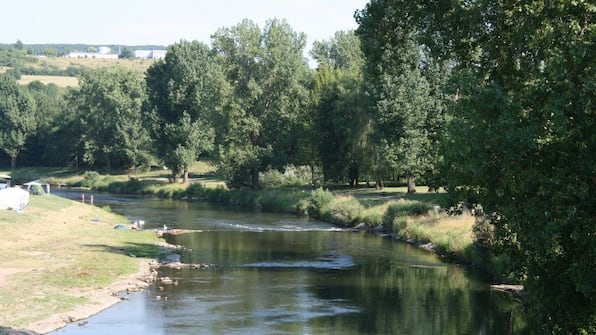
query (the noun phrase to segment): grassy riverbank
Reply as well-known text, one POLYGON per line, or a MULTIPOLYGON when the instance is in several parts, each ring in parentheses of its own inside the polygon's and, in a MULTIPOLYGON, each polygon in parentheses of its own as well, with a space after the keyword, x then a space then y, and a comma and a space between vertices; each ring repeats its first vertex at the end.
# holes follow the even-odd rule
POLYGON ((499 276, 498 265, 488 258, 474 242, 473 229, 475 221, 474 217, 464 214, 456 216, 447 215, 440 207, 447 193, 426 192, 426 187, 418 187, 418 193, 408 194, 405 187, 387 187, 382 190, 366 187, 352 188, 332 185, 328 188, 313 190, 309 187, 289 187, 267 188, 256 191, 247 189, 237 190, 227 190, 223 182, 212 175, 212 167, 201 162, 191 169, 191 182, 188 186, 180 183, 170 184, 167 180, 169 171, 157 170, 137 174, 105 175, 90 172, 82 173, 70 170, 53 170, 23 169, 17 170, 12 174, 23 180, 30 179, 36 175, 45 175, 46 179, 56 184, 89 188, 100 191, 145 195, 165 198, 188 199, 197 199, 261 209, 265 211, 289 213, 308 216, 348 228, 357 226, 390 234, 396 238, 418 245, 422 245, 440 254, 475 266, 499 276))
POLYGON ((0 211, 0 243, 2 250, 0 261, 0 326, 31 329, 40 332, 48 331, 64 322, 93 314, 117 301, 110 293, 129 286, 151 258, 157 257, 160 252, 159 241, 152 231, 114 230, 113 226, 117 224, 129 224, 125 218, 93 206, 82 204, 51 195, 31 196, 29 207, 22 213, 11 211, 0 211))

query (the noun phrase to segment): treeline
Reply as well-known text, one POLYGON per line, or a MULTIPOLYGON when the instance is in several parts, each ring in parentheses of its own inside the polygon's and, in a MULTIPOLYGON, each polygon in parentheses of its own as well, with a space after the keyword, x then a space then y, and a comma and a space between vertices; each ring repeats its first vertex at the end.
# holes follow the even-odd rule
POLYGON ((286 21, 270 20, 262 29, 249 19, 213 33, 211 45, 185 41, 169 46, 166 58, 152 65, 144 75, 119 68, 94 70, 80 75, 80 87, 63 92, 35 83, 24 89, 5 75, 0 82, 0 146, 15 164, 17 156, 25 164, 61 165, 70 163, 103 169, 137 168, 157 163, 170 167, 173 180, 182 175, 186 181, 189 165, 200 157, 212 160, 230 187, 259 187, 262 172, 292 165, 310 167, 313 183, 341 182, 356 185, 363 180, 382 188, 385 181, 405 176, 409 191, 414 193, 417 179, 449 190, 453 199, 485 211, 475 231, 478 244, 495 259, 502 260, 509 277, 523 282, 528 292, 530 317, 539 333, 596 333, 596 254, 594 208, 596 134, 594 105, 596 74, 593 67, 594 43, 593 5, 583 2, 556 2, 503 3, 499 1, 422 3, 398 0, 374 0, 355 15, 360 27, 354 32, 338 32, 332 39, 315 43, 311 54, 319 66, 312 71, 303 57, 305 36, 292 30, 286 21))
POLYGON ((116 45, 112 44, 106 45, 77 44, 57 43, 33 44, 27 44, 20 40, 18 40, 14 43, 10 44, 4 44, 0 43, 0 50, 5 50, 12 49, 22 51, 25 55, 34 56, 63 56, 75 51, 82 52, 97 52, 98 48, 102 46, 109 47, 114 52, 122 51, 124 49, 133 50, 164 50, 167 48, 162 45, 116 45))

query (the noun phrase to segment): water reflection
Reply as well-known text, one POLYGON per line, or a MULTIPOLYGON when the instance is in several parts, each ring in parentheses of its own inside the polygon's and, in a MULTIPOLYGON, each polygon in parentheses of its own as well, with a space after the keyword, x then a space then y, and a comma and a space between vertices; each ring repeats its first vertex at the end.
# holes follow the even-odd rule
POLYGON ((135 205, 128 208, 126 199, 115 202, 114 210, 130 217, 138 216, 156 224, 164 222, 180 227, 206 230, 205 232, 174 236, 169 242, 182 245, 190 249, 182 255, 184 262, 218 264, 207 269, 165 269, 159 274, 177 280, 178 285, 157 285, 94 317, 83 327, 71 325, 56 334, 293 334, 523 334, 523 321, 520 317, 519 306, 504 294, 489 291, 487 285, 463 268, 445 263, 432 254, 376 236, 357 233, 333 231, 329 225, 288 216, 215 208, 207 204, 170 201, 133 199, 135 205))

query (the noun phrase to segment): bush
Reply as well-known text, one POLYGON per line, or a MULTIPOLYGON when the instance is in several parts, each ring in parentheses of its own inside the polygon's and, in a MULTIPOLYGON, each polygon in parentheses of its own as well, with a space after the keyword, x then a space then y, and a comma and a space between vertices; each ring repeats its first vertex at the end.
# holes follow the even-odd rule
POLYGON ((31 190, 30 188, 30 193, 33 195, 45 195, 45 192, 42 186, 40 185, 32 185, 31 190))
POLYGON ((409 216, 418 216, 426 214, 431 210, 432 206, 424 202, 414 201, 405 201, 401 200, 390 205, 383 216, 382 223, 386 231, 398 231, 406 227, 406 223, 405 218, 409 216))
POLYGON ((328 221, 336 224, 349 225, 354 225, 362 212, 363 212, 364 208, 356 198, 350 197, 345 198, 341 198, 337 199, 327 206, 327 210, 322 213, 322 218, 328 221))
POLYGON ((307 166, 294 167, 292 164, 285 167, 285 168, 283 173, 275 169, 271 169, 265 172, 260 174, 259 178, 261 186, 265 188, 275 188, 291 186, 300 186, 309 185, 311 182, 311 172, 309 167, 307 166))
POLYGON ((161 198, 181 198, 187 195, 187 190, 185 186, 186 185, 175 183, 169 183, 171 184, 163 185, 157 188, 156 195, 161 198))
POLYGON ((382 225, 383 221, 383 213, 378 210, 380 209, 376 208, 371 208, 373 209, 366 209, 362 211, 357 220, 360 223, 364 223, 370 226, 374 227, 382 225))
POLYGON ((220 186, 218 186, 218 187, 214 189, 210 189, 206 192, 207 200, 212 202, 225 203, 229 203, 231 199, 231 192, 228 190, 220 186))
POLYGON ((99 180, 100 176, 99 172, 93 171, 85 171, 83 175, 83 181, 81 182, 81 186, 86 187, 93 187, 95 183, 99 180))
POLYGON ((308 210, 308 214, 314 217, 321 217, 323 212, 325 211, 327 206, 332 202, 333 202, 335 198, 333 194, 327 190, 323 190, 321 187, 311 192, 308 210))
POLYGON ((304 201, 309 197, 309 193, 293 190, 268 190, 263 192, 260 201, 260 205, 263 210, 277 212, 289 212, 301 215, 305 214, 305 210, 303 206, 304 201))
POLYGON ((201 183, 193 183, 187 186, 185 194, 189 197, 192 198, 197 198, 201 199, 206 197, 207 189, 205 189, 201 183))

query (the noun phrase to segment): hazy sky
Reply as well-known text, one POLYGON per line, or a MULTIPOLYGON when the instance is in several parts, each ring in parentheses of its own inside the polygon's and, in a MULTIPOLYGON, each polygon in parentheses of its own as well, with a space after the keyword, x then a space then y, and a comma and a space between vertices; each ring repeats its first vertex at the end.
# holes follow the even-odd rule
POLYGON ((363 8, 368 1, 364 0, 203 0, 98 0, 91 1, 78 0, 0 0, 0 43, 13 43, 20 39, 24 44, 43 43, 66 43, 138 45, 146 44, 169 45, 182 39, 203 41, 210 44, 210 36, 219 28, 235 25, 245 18, 253 19, 262 29, 267 19, 273 18, 286 19, 295 31, 307 33, 309 47, 316 40, 330 39, 337 30, 355 29, 357 26, 353 17, 355 10, 363 8))

